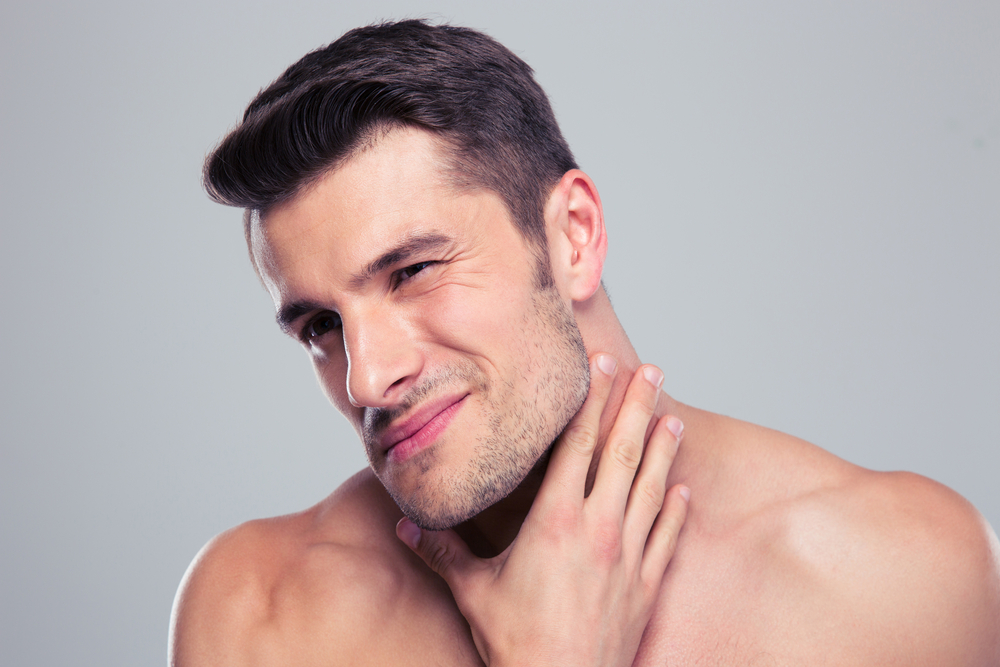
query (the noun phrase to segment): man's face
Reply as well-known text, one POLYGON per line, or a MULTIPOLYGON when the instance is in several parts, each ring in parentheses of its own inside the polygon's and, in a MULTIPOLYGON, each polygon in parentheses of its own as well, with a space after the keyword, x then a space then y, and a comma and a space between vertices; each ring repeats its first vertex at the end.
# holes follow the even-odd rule
POLYGON ((254 257, 278 310, 279 322, 306 347, 325 393, 361 434, 372 469, 408 517, 425 528, 445 528, 464 521, 506 496, 518 485, 584 402, 589 383, 587 355, 568 303, 554 288, 540 289, 535 280, 537 258, 515 228, 501 199, 490 191, 460 191, 447 183, 433 136, 417 129, 396 129, 272 213, 251 231, 254 257))

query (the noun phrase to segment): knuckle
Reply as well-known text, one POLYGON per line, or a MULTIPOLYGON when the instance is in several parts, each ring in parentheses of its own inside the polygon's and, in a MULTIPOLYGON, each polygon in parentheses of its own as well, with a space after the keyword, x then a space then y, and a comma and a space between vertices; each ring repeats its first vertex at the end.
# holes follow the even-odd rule
POLYGON ((676 502, 671 501, 669 504, 670 525, 673 533, 679 533, 685 523, 687 514, 685 507, 676 502))
POLYGON ((441 575, 447 572, 450 568, 454 561, 455 557, 454 553, 446 545, 438 543, 432 546, 427 553, 427 560, 429 565, 433 571, 441 575))
POLYGON ((678 541, 678 531, 671 530, 667 534, 665 548, 668 555, 672 556, 676 549, 678 541))
POLYGON ((667 552, 672 555, 675 550, 678 542, 679 534, 683 524, 675 517, 668 517, 668 521, 665 522, 662 538, 667 552))
POLYGON ((647 480, 637 481, 636 493, 639 500, 648 508, 655 512, 659 512, 663 505, 665 496, 665 485, 659 483, 654 480, 647 480))
POLYGON ((629 438, 622 438, 609 443, 608 447, 610 455, 615 462, 624 468, 632 470, 637 470, 642 457, 642 450, 641 443, 635 441, 629 438))
POLYGON ((592 452, 597 440, 597 430, 596 425, 581 421, 576 421, 569 424, 563 434, 563 443, 576 453, 585 454, 592 452))

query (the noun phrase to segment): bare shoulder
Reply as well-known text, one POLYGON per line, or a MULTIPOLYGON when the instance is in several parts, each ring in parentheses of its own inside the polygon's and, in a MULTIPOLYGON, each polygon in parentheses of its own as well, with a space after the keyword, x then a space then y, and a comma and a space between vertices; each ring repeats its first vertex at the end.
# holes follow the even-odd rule
POLYGON ((811 444, 785 434, 724 417, 693 412, 685 418, 694 441, 700 426, 706 434, 703 458, 688 466, 684 479, 692 479, 693 501, 678 551, 673 579, 681 589, 708 597, 712 604, 702 612, 719 620, 710 628, 734 637, 751 638, 765 651, 799 665, 821 654, 831 664, 1000 665, 1000 548, 995 533, 975 508, 957 493, 934 481, 912 473, 871 471, 855 466, 811 444), (708 591, 698 582, 713 579, 723 583, 708 591))
POLYGON ((317 506, 300 513, 248 522, 214 537, 195 557, 178 590, 171 621, 170 662, 172 667, 248 665, 376 664, 394 644, 376 640, 386 621, 395 617, 408 598, 440 599, 442 585, 428 577, 415 557, 396 540, 393 530, 400 513, 371 474, 363 470, 317 506))
POLYGON ((910 593, 926 597, 926 603, 959 603, 969 622, 975 617, 984 618, 987 610, 993 611, 992 625, 997 627, 1000 586, 998 567, 1000 559, 996 535, 980 513, 965 499, 944 485, 912 473, 863 471, 854 480, 832 493, 830 501, 844 507, 849 526, 853 526, 870 550, 862 553, 873 559, 880 556, 892 570, 899 571, 910 580, 910 593))
POLYGON ((990 526, 974 507, 954 491, 925 477, 905 472, 882 473, 854 468, 837 476, 837 483, 819 487, 789 505, 784 517, 789 538, 783 542, 806 579, 811 580, 837 615, 875 631, 888 655, 905 656, 908 664, 1000 665, 1000 546, 990 526))

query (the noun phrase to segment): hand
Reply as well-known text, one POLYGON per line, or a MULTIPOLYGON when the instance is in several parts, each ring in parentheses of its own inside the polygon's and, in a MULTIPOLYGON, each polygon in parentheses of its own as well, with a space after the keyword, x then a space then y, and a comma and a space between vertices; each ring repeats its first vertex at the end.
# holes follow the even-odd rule
POLYGON ((502 553, 491 559, 476 558, 454 531, 421 531, 405 518, 397 526, 397 535, 449 584, 459 609, 471 627, 476 646, 485 663, 494 667, 506 665, 631 665, 686 516, 689 490, 679 485, 666 492, 666 480, 684 426, 674 416, 656 421, 644 451, 644 439, 650 425, 663 375, 653 366, 643 366, 634 375, 600 458, 592 492, 584 497, 587 476, 597 442, 598 425, 612 385, 616 361, 602 353, 591 359, 591 386, 587 400, 556 443, 542 485, 515 540, 502 553))

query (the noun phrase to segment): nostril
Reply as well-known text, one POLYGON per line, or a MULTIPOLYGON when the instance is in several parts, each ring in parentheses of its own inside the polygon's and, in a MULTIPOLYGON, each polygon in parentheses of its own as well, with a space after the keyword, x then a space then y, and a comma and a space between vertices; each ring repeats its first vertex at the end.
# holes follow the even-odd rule
POLYGON ((382 396, 387 397, 390 392, 394 389, 400 386, 405 382, 406 378, 400 378, 393 382, 386 390, 382 396))

